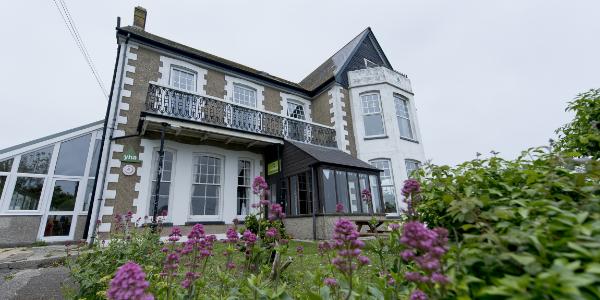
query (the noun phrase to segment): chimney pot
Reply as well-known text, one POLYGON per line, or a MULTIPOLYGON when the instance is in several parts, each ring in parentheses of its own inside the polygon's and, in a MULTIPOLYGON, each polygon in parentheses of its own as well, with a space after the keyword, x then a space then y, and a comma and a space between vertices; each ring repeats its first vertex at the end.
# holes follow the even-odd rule
POLYGON ((140 6, 136 6, 134 10, 134 20, 133 25, 143 30, 145 30, 146 19, 147 13, 146 9, 140 6))

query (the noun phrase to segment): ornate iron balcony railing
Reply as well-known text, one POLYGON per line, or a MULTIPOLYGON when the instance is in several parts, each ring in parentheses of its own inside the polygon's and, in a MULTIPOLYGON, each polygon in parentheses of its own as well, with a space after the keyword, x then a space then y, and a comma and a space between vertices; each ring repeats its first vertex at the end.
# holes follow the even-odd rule
POLYGON ((286 139, 304 142, 323 146, 336 147, 336 132, 333 128, 250 108, 221 100, 202 96, 154 84, 149 84, 146 102, 146 111, 157 114, 232 129, 286 139))

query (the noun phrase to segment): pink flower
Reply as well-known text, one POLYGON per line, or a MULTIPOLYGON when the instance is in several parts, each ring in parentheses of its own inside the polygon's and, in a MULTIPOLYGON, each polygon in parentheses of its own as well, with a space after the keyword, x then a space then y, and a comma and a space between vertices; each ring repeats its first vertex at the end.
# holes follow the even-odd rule
POLYGON ((178 227, 173 227, 168 239, 169 241, 174 242, 178 241, 182 235, 181 233, 181 229, 178 227))
POLYGON ((255 177, 252 185, 253 193, 256 194, 260 194, 267 189, 268 189, 268 185, 265 180, 262 176, 258 176, 256 177, 255 177))
POLYGON ((358 261, 359 261, 361 265, 366 265, 370 263, 370 259, 368 257, 364 256, 360 255, 362 256, 358 256, 358 261))
POLYGON ((428 298, 426 294, 422 291, 418 289, 415 289, 410 295, 410 300, 427 300, 428 298))
POLYGON ((283 208, 280 204, 274 203, 272 203, 269 212, 269 219, 270 221, 274 221, 279 219, 283 220, 285 218, 285 214, 283 212, 283 208))
POLYGON ((143 271, 140 266, 133 262, 128 262, 117 269, 115 276, 111 281, 107 293, 107 297, 112 300, 153 300, 154 298, 152 294, 145 292, 149 285, 149 283, 145 279, 146 274, 143 271))
POLYGON ((431 276, 431 281, 443 285, 447 284, 450 282, 447 276, 443 275, 439 273, 433 273, 431 276))
POLYGON ((223 242, 227 243, 232 244, 238 243, 237 242, 239 238, 238 234, 234 228, 233 227, 229 227, 227 230, 226 235, 226 240, 223 242))
POLYGON ((371 191, 367 188, 366 188, 362 190, 361 193, 362 200, 366 202, 370 202, 372 198, 372 196, 371 191))
POLYGON ((408 196, 408 195, 420 193, 420 184, 417 180, 413 179, 409 179, 404 181, 404 185, 402 189, 402 193, 404 196, 408 196))
POLYGON ((389 226, 392 231, 396 230, 400 228, 400 224, 396 223, 393 223, 389 224, 389 226))
POLYGON ((331 287, 336 287, 338 284, 337 280, 334 278, 325 278, 324 280, 324 284, 331 287))
POLYGON ((276 237, 278 234, 278 230, 275 228, 272 227, 268 229, 265 233, 266 236, 272 238, 276 237))
POLYGON ((257 240, 257 236, 249 230, 245 230, 242 236, 242 240, 244 240, 247 246, 251 246, 255 244, 257 240))
POLYGON ((304 248, 303 246, 297 246, 296 249, 297 254, 300 256, 304 255, 303 254, 304 248))
POLYGON ((345 210, 344 205, 341 203, 337 203, 336 206, 336 213, 343 213, 345 210))

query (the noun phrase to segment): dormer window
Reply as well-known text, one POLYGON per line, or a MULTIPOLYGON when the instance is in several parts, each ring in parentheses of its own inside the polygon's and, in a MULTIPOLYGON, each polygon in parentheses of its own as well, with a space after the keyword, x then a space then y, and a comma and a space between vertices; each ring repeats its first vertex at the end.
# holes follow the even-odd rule
POLYGON ((287 115, 290 117, 302 120, 306 120, 305 114, 305 110, 303 104, 290 100, 288 100, 287 105, 287 115))
POLYGON ((365 62, 365 66, 366 68, 370 68, 379 67, 379 65, 365 58, 364 61, 365 62))
POLYGON ((196 73, 180 67, 173 66, 171 68, 170 85, 176 88, 183 90, 195 92, 196 90, 196 73))
POLYGON ((247 86, 239 84, 234 84, 233 97, 233 102, 239 104, 251 107, 256 107, 256 90, 247 86))

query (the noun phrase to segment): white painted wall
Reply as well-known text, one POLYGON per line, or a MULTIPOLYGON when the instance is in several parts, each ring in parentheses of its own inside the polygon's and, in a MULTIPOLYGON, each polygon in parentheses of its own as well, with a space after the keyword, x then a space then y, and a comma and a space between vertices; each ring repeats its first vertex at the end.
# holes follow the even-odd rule
MULTIPOLYGON (((379 80, 370 82, 368 78, 361 81, 360 74, 354 73, 351 77, 362 84, 353 86, 351 81, 350 92, 350 97, 352 108, 353 128, 355 133, 357 153, 358 158, 367 162, 374 159, 381 158, 386 158, 391 160, 396 195, 397 207, 403 208, 401 193, 403 183, 408 177, 406 172, 405 161, 407 159, 417 160, 424 164, 425 156, 420 131, 415 103, 413 95, 400 88, 392 82, 383 81, 379 80), (372 139, 365 139, 365 133, 361 107, 361 99, 360 94, 369 91, 376 91, 380 94, 386 134, 388 138, 372 139), (414 133, 417 143, 405 140, 400 138, 400 131, 398 125, 394 103, 394 94, 399 94, 404 96, 409 99, 409 110, 414 133)), ((366 72, 365 76, 371 76, 372 74, 366 72)))
MULTIPOLYGON (((213 146, 184 144, 166 140, 165 149, 175 152, 172 174, 171 192, 169 202, 169 215, 164 222, 171 222, 175 225, 183 225, 189 221, 223 221, 229 225, 235 217, 240 218, 236 213, 237 205, 237 189, 238 159, 245 159, 250 160, 252 164, 252 179, 260 174, 262 167, 262 155, 247 151, 235 151, 213 146), (193 157, 194 153, 205 153, 219 156, 222 160, 221 201, 219 205, 219 216, 204 216, 200 218, 190 218, 190 202, 192 190, 192 175, 193 157)), ((151 184, 152 180, 156 175, 151 166, 153 153, 159 150, 160 140, 141 139, 141 144, 145 151, 139 155, 145 167, 140 171, 141 179, 139 187, 139 199, 133 203, 137 208, 137 214, 133 216, 134 221, 139 217, 149 216, 152 191, 151 184)), ((258 202, 256 196, 252 194, 251 203, 258 202)))

